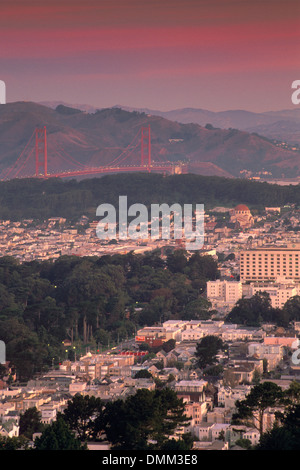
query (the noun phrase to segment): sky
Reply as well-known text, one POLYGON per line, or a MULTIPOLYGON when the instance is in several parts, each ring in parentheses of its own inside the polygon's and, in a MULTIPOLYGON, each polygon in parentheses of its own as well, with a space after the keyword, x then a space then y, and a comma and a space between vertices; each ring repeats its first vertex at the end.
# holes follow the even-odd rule
POLYGON ((217 111, 240 109, 256 112, 294 108, 291 98, 293 81, 300 79, 300 0, 34 0, 18 0, 11 2, 0 0, 0 79, 6 81, 6 102, 23 101, 62 101, 72 104, 87 104, 101 108, 119 105, 165 111, 189 107, 217 111))

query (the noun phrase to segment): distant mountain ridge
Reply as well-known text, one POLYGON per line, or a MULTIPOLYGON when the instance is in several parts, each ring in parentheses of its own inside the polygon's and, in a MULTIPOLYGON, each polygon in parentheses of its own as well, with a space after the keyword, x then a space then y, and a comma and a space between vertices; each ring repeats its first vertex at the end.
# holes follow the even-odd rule
MULTIPOLYGON (((224 129, 234 128, 251 133, 257 133, 271 139, 286 141, 292 145, 297 143, 300 147, 300 107, 298 108, 283 110, 258 113, 244 110, 231 110, 215 112, 204 109, 192 108, 190 107, 165 111, 155 110, 147 108, 140 108, 118 105, 114 106, 129 111, 145 112, 144 113, 163 117, 170 120, 186 124, 191 123, 195 123, 204 126, 209 123, 216 127, 224 129)), ((95 112, 98 108, 88 105, 81 104, 71 105, 57 101, 58 102, 44 102, 45 105, 56 108, 57 104, 63 104, 70 106, 89 112, 95 112)))
POLYGON ((71 105, 56 103, 56 108, 31 102, 15 102, 0 106, 0 171, 4 171, 13 164, 22 152, 35 128, 42 126, 47 126, 48 154, 53 170, 64 170, 66 164, 62 161, 59 149, 62 149, 79 162, 95 167, 110 163, 122 150, 128 146, 141 127, 150 125, 152 157, 154 161, 186 161, 189 165, 189 172, 199 174, 238 177, 243 169, 258 171, 263 168, 272 172, 277 176, 295 176, 300 175, 300 152, 279 148, 267 139, 259 135, 231 128, 216 128, 214 124, 203 126, 196 123, 183 123, 150 113, 133 110, 125 110, 118 107, 90 111, 77 109, 71 105))

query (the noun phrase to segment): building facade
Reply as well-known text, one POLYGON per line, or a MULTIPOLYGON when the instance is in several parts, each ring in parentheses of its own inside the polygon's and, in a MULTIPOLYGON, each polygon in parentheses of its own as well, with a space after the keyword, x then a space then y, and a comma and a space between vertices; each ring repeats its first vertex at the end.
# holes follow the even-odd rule
POLYGON ((218 303, 227 304, 232 307, 242 296, 242 282, 238 281, 234 281, 220 280, 219 279, 215 281, 207 281, 207 299, 213 304, 218 303))
POLYGON ((300 272, 299 268, 300 256, 300 248, 287 247, 283 248, 267 248, 242 250, 240 254, 240 279, 242 282, 249 281, 266 281, 282 279, 288 279, 298 281, 300 281, 300 272))

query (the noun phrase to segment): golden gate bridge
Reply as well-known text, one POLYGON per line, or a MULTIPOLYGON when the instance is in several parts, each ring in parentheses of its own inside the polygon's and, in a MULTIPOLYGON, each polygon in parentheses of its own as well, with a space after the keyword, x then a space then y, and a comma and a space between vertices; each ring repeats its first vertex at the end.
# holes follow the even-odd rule
POLYGON ((108 164, 100 166, 94 167, 81 163, 63 149, 56 143, 54 148, 49 153, 49 145, 46 126, 35 129, 28 142, 14 164, 0 175, 0 180, 4 181, 17 178, 33 178, 31 177, 46 179, 55 177, 60 178, 77 177, 87 175, 124 172, 152 172, 168 174, 182 173, 186 173, 187 169, 187 165, 181 162, 159 161, 153 161, 151 154, 151 131, 150 126, 141 128, 130 144, 116 157, 108 164), (67 170, 55 170, 51 171, 51 157, 55 155, 61 161, 67 162, 72 167, 67 170), (139 156, 139 161, 137 161, 137 153, 139 156), (130 158, 133 163, 129 164, 130 158))

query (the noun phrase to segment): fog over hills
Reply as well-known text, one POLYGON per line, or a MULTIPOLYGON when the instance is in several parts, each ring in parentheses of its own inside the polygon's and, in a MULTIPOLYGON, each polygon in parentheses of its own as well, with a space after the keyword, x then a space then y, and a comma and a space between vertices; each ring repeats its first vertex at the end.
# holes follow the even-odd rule
MULTIPOLYGON (((273 172, 273 176, 296 176, 300 174, 300 153, 289 149, 279 148, 263 136, 237 129, 232 123, 237 118, 244 126, 251 121, 254 126, 255 114, 242 111, 232 111, 227 113, 213 113, 196 110, 179 110, 161 114, 148 110, 122 109, 118 107, 96 110, 90 107, 86 109, 80 104, 81 109, 56 103, 39 104, 31 102, 16 102, 0 106, 0 171, 5 170, 18 158, 36 127, 47 126, 48 156, 54 170, 64 168, 58 151, 59 147, 80 162, 92 166, 98 166, 110 163, 122 150, 128 146, 141 127, 151 125, 151 137, 152 159, 158 161, 184 161, 189 163, 189 171, 193 173, 240 177, 240 171, 245 169, 258 171, 264 168, 273 172), (202 115, 202 125, 189 118, 196 112, 202 115), (182 121, 184 112, 187 123, 179 122, 180 113, 182 121), (212 116, 219 115, 219 123, 214 122, 212 116), (224 128, 221 126, 221 114, 224 128)), ((264 121, 259 126, 274 125, 276 117, 271 112, 260 116, 264 121)), ((299 113, 286 112, 282 114, 283 120, 299 113)), ((136 160, 140 157, 137 152, 136 160)))

